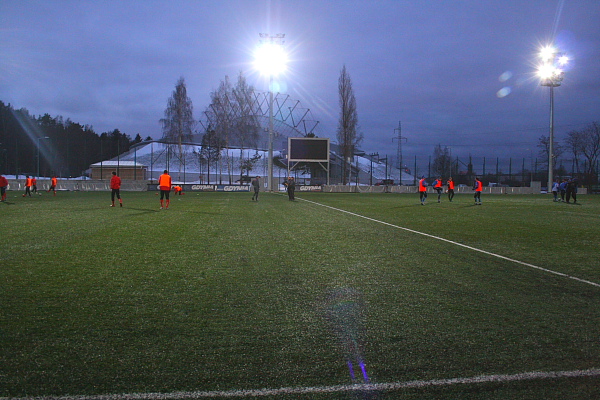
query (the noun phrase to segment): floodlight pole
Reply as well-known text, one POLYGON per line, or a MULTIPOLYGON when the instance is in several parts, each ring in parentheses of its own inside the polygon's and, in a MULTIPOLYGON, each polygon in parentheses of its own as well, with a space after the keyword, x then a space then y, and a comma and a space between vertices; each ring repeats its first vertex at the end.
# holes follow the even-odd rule
POLYGON ((554 180, 553 174, 554 162, 554 88, 560 86, 562 79, 562 75, 559 77, 553 77, 546 79, 542 80, 541 86, 548 86, 550 90, 550 111, 549 134, 548 159, 548 175, 547 192, 550 193, 554 180))
POLYGON ((399 127, 394 129, 395 134, 397 131, 397 136, 392 138, 392 143, 394 140, 398 140, 397 154, 397 158, 398 166, 400 177, 400 186, 402 183, 402 173, 403 167, 402 144, 402 140, 408 141, 407 140, 407 138, 402 136, 401 131, 401 121, 399 121, 398 126, 399 127))
MULTIPOLYGON (((274 131, 273 122, 274 118, 273 103, 273 83, 274 73, 271 69, 269 73, 269 138, 268 161, 268 175, 267 190, 273 193, 273 145, 274 131)), ((282 45, 285 34, 278 34, 272 35, 265 33, 260 33, 261 42, 268 42, 272 44, 282 45)))
POLYGON ((548 175, 547 192, 550 193, 554 180, 553 174, 554 162, 554 88, 560 86, 564 77, 564 72, 560 67, 564 65, 568 62, 568 58, 560 53, 553 47, 547 47, 541 52, 542 62, 539 72, 542 77, 540 85, 550 87, 550 116, 549 135, 548 158, 548 175))
POLYGON ((273 105, 273 75, 271 72, 269 82, 269 137, 268 160, 268 180, 267 189, 269 192, 273 192, 273 139, 274 133, 273 122, 274 118, 273 105))
POLYGON ((554 87, 558 86, 551 85, 550 88, 550 114, 549 137, 549 158, 548 162, 549 166, 547 192, 550 193, 554 180, 553 174, 554 164, 554 148, 553 144, 554 140, 554 87))

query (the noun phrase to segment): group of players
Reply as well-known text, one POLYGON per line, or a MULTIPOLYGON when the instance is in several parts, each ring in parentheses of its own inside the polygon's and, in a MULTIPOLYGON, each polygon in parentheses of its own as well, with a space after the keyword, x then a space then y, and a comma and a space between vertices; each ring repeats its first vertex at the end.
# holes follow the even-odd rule
MULTIPOLYGON (((450 203, 453 201, 454 195, 455 184, 452 177, 449 178, 445 185, 444 183, 441 177, 438 177, 432 184, 433 189, 437 192, 437 202, 440 203, 441 201, 441 196, 443 192, 444 186, 447 185, 447 192, 450 203)), ((418 184, 419 190, 419 194, 421 205, 425 205, 427 197, 427 188, 428 184, 424 176, 422 176, 418 184)), ((481 205, 481 193, 483 188, 483 184, 479 177, 475 177, 475 183, 473 189, 475 192, 474 197, 475 205, 481 205)))
MULTIPOLYGON (((36 194, 40 195, 37 189, 37 180, 35 177, 27 175, 24 182, 25 186, 25 193, 21 196, 26 197, 32 197, 32 194, 36 194)), ((0 175, 0 201, 5 203, 7 196, 8 181, 5 176, 0 175)), ((47 192, 53 192, 54 196, 56 195, 57 177, 53 176, 51 179, 51 185, 47 192)))
MULTIPOLYGON (((554 201, 565 201, 569 204, 571 197, 576 205, 577 183, 577 179, 565 179, 560 183, 556 180, 552 187, 552 192, 554 197, 554 201), (557 199, 560 192, 561 199, 557 199)), ((170 201, 170 193, 172 189, 179 195, 183 194, 181 186, 172 186, 172 181, 167 169, 163 173, 158 179, 158 184, 160 192, 160 209, 169 209, 170 201)), ((447 186, 448 201, 453 202, 455 185, 452 177, 449 177, 445 184, 440 176, 432 184, 433 189, 437 192, 437 202, 441 203, 441 196, 444 190, 444 186, 447 186)), ((121 179, 113 170, 110 183, 111 193, 111 207, 115 207, 115 197, 119 202, 119 206, 123 208, 123 203, 120 195, 121 179)), ((25 183, 25 192, 22 197, 30 196, 34 193, 38 193, 37 188, 37 181, 35 177, 26 176, 25 183)), ((418 183, 420 202, 424 206, 427 198, 427 191, 428 183, 423 175, 418 183)), ((481 205, 481 193, 483 188, 483 184, 479 177, 476 177, 474 187, 473 185, 475 205, 481 205)), ((6 201, 6 190, 8 186, 8 181, 4 176, 0 175, 0 201, 6 201)), ((294 192, 295 184, 291 176, 285 183, 290 200, 294 200, 294 192)), ((258 202, 259 177, 256 177, 252 182, 254 193, 252 200, 258 202)), ((53 192, 56 196, 57 176, 51 177, 51 185, 47 192, 53 192)))
POLYGON ((576 178, 572 178, 570 179, 564 178, 559 184, 559 180, 555 180, 552 186, 553 202, 563 202, 570 203, 570 199, 572 198, 574 204, 577 204, 577 190, 578 182, 576 178), (560 200, 558 196, 560 192, 560 200))
MULTIPOLYGON (((172 187, 172 180, 167 170, 164 170, 163 174, 158 179, 158 184, 160 192, 160 209, 169 209, 170 203, 170 194, 172 187)), ((119 206, 123 208, 123 203, 120 195, 121 179, 114 170, 110 181, 111 195, 111 207, 115 207, 115 197, 119 202, 119 206)), ((182 188, 179 186, 174 186, 173 188, 177 194, 182 195, 182 188)))

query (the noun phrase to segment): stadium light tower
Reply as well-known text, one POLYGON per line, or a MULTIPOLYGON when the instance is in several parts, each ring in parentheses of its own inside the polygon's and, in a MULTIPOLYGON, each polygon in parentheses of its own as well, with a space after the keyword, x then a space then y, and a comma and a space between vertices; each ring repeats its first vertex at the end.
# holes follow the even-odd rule
POLYGON ((260 44, 255 53, 255 68, 262 73, 269 76, 269 138, 268 161, 268 175, 267 190, 273 191, 273 139, 274 135, 273 128, 273 77, 285 71, 287 62, 287 56, 283 48, 285 34, 278 34, 272 35, 265 33, 260 33, 260 44))
POLYGON ((549 194, 554 180, 553 176, 554 160, 554 88, 560 86, 564 78, 564 68, 569 60, 567 56, 561 53, 553 46, 546 46, 541 49, 539 55, 541 62, 538 67, 537 73, 540 78, 540 85, 550 87, 550 131, 548 155, 548 176, 547 191, 549 194))
POLYGON ((40 140, 45 139, 50 139, 50 137, 46 136, 44 137, 38 137, 37 140, 37 178, 41 177, 40 176, 40 140))

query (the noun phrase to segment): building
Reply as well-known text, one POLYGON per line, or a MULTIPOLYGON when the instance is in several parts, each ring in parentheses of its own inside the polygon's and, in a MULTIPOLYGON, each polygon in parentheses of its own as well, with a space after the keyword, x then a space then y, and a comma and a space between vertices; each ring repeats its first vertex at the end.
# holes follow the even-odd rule
POLYGON ((112 161, 105 161, 93 164, 90 167, 91 171, 90 178, 95 180, 110 179, 114 170, 121 179, 128 180, 145 180, 147 173, 147 166, 133 161, 112 161))

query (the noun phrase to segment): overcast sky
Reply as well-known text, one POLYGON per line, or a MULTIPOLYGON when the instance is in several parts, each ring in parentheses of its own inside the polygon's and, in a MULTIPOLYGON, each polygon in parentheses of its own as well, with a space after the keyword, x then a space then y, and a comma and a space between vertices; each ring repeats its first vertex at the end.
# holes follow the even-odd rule
POLYGON ((268 90, 264 79, 252 70, 253 52, 259 42, 259 33, 285 33, 285 46, 290 58, 288 74, 280 78, 281 91, 302 102, 319 122, 319 136, 335 139, 339 111, 337 83, 343 65, 347 66, 354 88, 364 151, 395 155, 397 142, 392 140, 400 120, 402 128, 404 156, 430 155, 437 144, 451 147, 453 155, 536 157, 538 137, 549 133, 549 88, 540 86, 535 73, 539 46, 554 42, 571 58, 562 86, 555 90, 555 134, 559 140, 570 131, 600 120, 600 0, 399 0, 381 1, 273 0, 121 1, 1 0, 0 5, 0 99, 16 108, 27 108, 34 116, 45 113, 92 126, 97 133, 118 129, 132 136, 161 138, 160 120, 179 77, 184 77, 197 120, 209 103, 210 94, 228 74, 234 80, 241 70, 257 90, 268 90))

